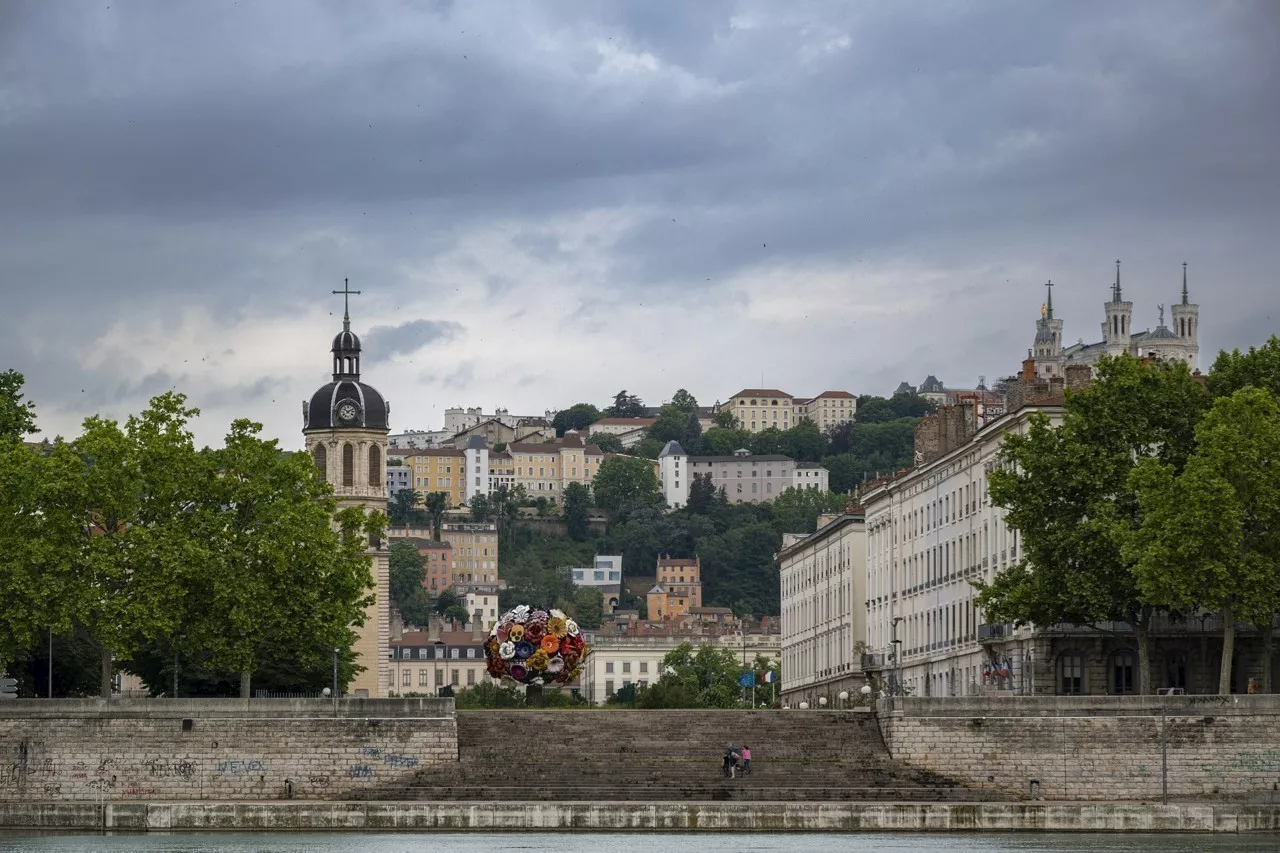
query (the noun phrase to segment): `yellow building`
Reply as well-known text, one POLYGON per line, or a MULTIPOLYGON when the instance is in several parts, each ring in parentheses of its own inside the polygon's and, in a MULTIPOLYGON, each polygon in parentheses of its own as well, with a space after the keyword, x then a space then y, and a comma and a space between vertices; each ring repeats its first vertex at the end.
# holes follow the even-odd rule
MULTIPOLYGON (((585 444, 576 431, 570 431, 557 443, 535 442, 515 442, 509 445, 502 464, 511 470, 512 485, 523 485, 531 498, 544 497, 559 503, 560 495, 568 484, 575 482, 590 485, 606 455, 596 446, 585 444)), ((495 465, 491 454, 491 472, 495 465)))
POLYGON ((463 449, 439 448, 408 451, 402 455, 404 465, 411 469, 410 487, 416 492, 424 496, 431 492, 446 492, 450 498, 450 506, 461 506, 465 500, 465 470, 466 462, 463 449))
POLYGON ((497 525, 492 522, 444 522, 441 526, 441 541, 449 544, 452 549, 452 566, 453 582, 456 587, 479 583, 494 584, 498 579, 498 536, 497 525))
POLYGON ((794 408, 795 399, 788 393, 775 389, 744 389, 731 397, 728 404, 729 409, 737 420, 740 428, 755 433, 772 427, 782 430, 788 429, 795 423, 794 408))

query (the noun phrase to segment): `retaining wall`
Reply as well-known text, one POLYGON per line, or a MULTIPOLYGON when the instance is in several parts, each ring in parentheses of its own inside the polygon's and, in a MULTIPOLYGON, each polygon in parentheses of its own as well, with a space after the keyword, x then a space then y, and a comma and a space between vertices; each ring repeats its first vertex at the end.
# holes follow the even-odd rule
POLYGON ((1093 801, 1160 801, 1166 779, 1169 799, 1280 802, 1280 696, 1109 697, 1007 697, 898 699, 892 709, 886 701, 878 709, 882 732, 893 758, 942 774, 972 788, 993 788, 1024 797, 1031 797, 1031 780, 1038 780, 1039 796, 1046 800, 1093 801))
POLYGON ((457 761, 457 733, 452 699, 362 700, 112 700, 21 700, 0 704, 0 801, 228 800, 276 799, 286 797, 286 779, 299 799, 320 799, 333 796, 333 792, 385 784, 425 765, 457 761))

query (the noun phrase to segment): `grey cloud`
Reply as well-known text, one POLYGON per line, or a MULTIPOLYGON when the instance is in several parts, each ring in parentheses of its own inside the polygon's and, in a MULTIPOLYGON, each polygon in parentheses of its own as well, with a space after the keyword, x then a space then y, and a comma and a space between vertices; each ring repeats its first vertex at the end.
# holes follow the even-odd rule
MULTIPOLYGON (((861 271, 903 268, 954 271, 944 283, 918 286, 924 310, 858 326, 851 351, 842 332, 823 330, 836 357, 819 369, 780 347, 750 347, 742 369, 817 381, 815 369, 857 390, 954 365, 959 374, 1005 373, 1020 354, 1043 276, 1059 281, 1068 337, 1094 338, 1111 259, 1123 256, 1147 324, 1185 259, 1204 309, 1204 347, 1252 343, 1268 330, 1280 192, 1276 190, 1280 13, 1270 0, 1039 4, 1000 0, 930 4, 710 0, 683 4, 628 2, 371 4, 300 0, 230 6, 138 0, 128 4, 0 2, 0 255, 6 257, 0 362, 28 372, 33 394, 71 411, 133 398, 169 377, 163 365, 123 362, 91 371, 72 354, 110 322, 171 321, 198 307, 226 326, 324 305, 336 326, 341 305, 328 294, 346 276, 365 293, 353 306, 355 321, 455 287, 413 276, 476 230, 502 224, 511 248, 538 262, 573 267, 553 223, 597 211, 627 214, 622 234, 584 236, 608 271, 566 310, 563 329, 608 346, 617 310, 638 303, 726 315, 707 332, 710 352, 760 341, 761 327, 736 320, 743 303, 724 283, 760 270, 793 270, 792 297, 806 299, 810 270, 847 270, 850 305, 879 298, 861 271)), ((372 329, 364 336, 370 359, 386 359, 426 343, 459 340, 445 318, 372 329)), ((492 317, 524 317, 529 302, 561 296, 507 273, 483 272, 492 317)), ((466 391, 480 373, 471 362, 431 384, 466 391)), ((567 374, 538 394, 577 399, 567 374)), ((742 384, 707 367, 704 383, 742 384)), ((769 327, 770 340, 803 329, 769 327)))
POLYGON ((411 354, 431 344, 454 341, 464 333, 464 326, 452 321, 440 321, 417 319, 394 326, 381 325, 372 327, 363 338, 362 343, 367 363, 388 360, 397 355, 411 354))

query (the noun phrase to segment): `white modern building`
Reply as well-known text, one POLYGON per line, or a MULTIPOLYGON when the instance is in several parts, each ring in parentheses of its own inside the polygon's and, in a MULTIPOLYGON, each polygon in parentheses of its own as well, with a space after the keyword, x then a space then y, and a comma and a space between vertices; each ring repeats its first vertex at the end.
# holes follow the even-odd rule
POLYGON ((592 568, 573 568, 570 573, 574 584, 581 586, 606 586, 617 585, 621 583, 622 566, 622 555, 597 555, 594 559, 592 568))
MULTIPOLYGON (((780 634, 748 633, 735 632, 715 635, 670 633, 660 635, 626 636, 587 635, 592 649, 583 668, 581 679, 581 695, 596 704, 603 704, 612 694, 628 685, 647 686, 661 679, 663 660, 666 655, 683 643, 691 643, 695 648, 704 644, 728 648, 748 666, 753 665, 757 656, 776 661, 780 658, 781 644, 780 634)), ((758 685, 758 701, 768 701, 770 688, 766 685, 758 685)))
POLYGON ((447 430, 433 431, 411 430, 406 432, 388 436, 388 449, 392 451, 419 450, 438 447, 454 435, 447 430))
POLYGON ((488 496, 490 492, 490 453, 486 439, 482 436, 474 435, 467 440, 463 450, 464 460, 463 476, 464 500, 469 506, 472 498, 478 495, 488 496))
POLYGON ((861 666, 867 627, 866 591, 867 529, 862 511, 849 511, 840 515, 820 515, 815 533, 804 535, 787 534, 777 558, 780 571, 781 603, 781 650, 783 699, 792 706, 806 700, 816 708, 824 696, 833 708, 841 690, 855 696, 865 682, 861 666))

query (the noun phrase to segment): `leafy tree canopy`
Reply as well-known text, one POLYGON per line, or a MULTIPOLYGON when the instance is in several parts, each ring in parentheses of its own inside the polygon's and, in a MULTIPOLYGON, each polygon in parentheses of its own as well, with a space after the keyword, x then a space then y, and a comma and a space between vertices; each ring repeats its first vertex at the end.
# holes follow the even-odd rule
POLYGON ((607 417, 631 418, 646 417, 647 411, 640 398, 628 393, 625 389, 620 391, 615 395, 613 404, 604 411, 603 415, 607 417))
POLYGON ((563 436, 567 431, 572 430, 585 433, 590 426, 601 418, 602 414, 595 406, 589 403, 579 403, 557 412, 553 419, 552 424, 556 431, 556 436, 563 436))
POLYGON ((661 502, 661 488, 653 466, 649 461, 633 457, 618 456, 607 459, 601 464, 593 482, 593 488, 598 506, 611 512, 617 512, 626 506, 634 504, 653 504, 661 502))

